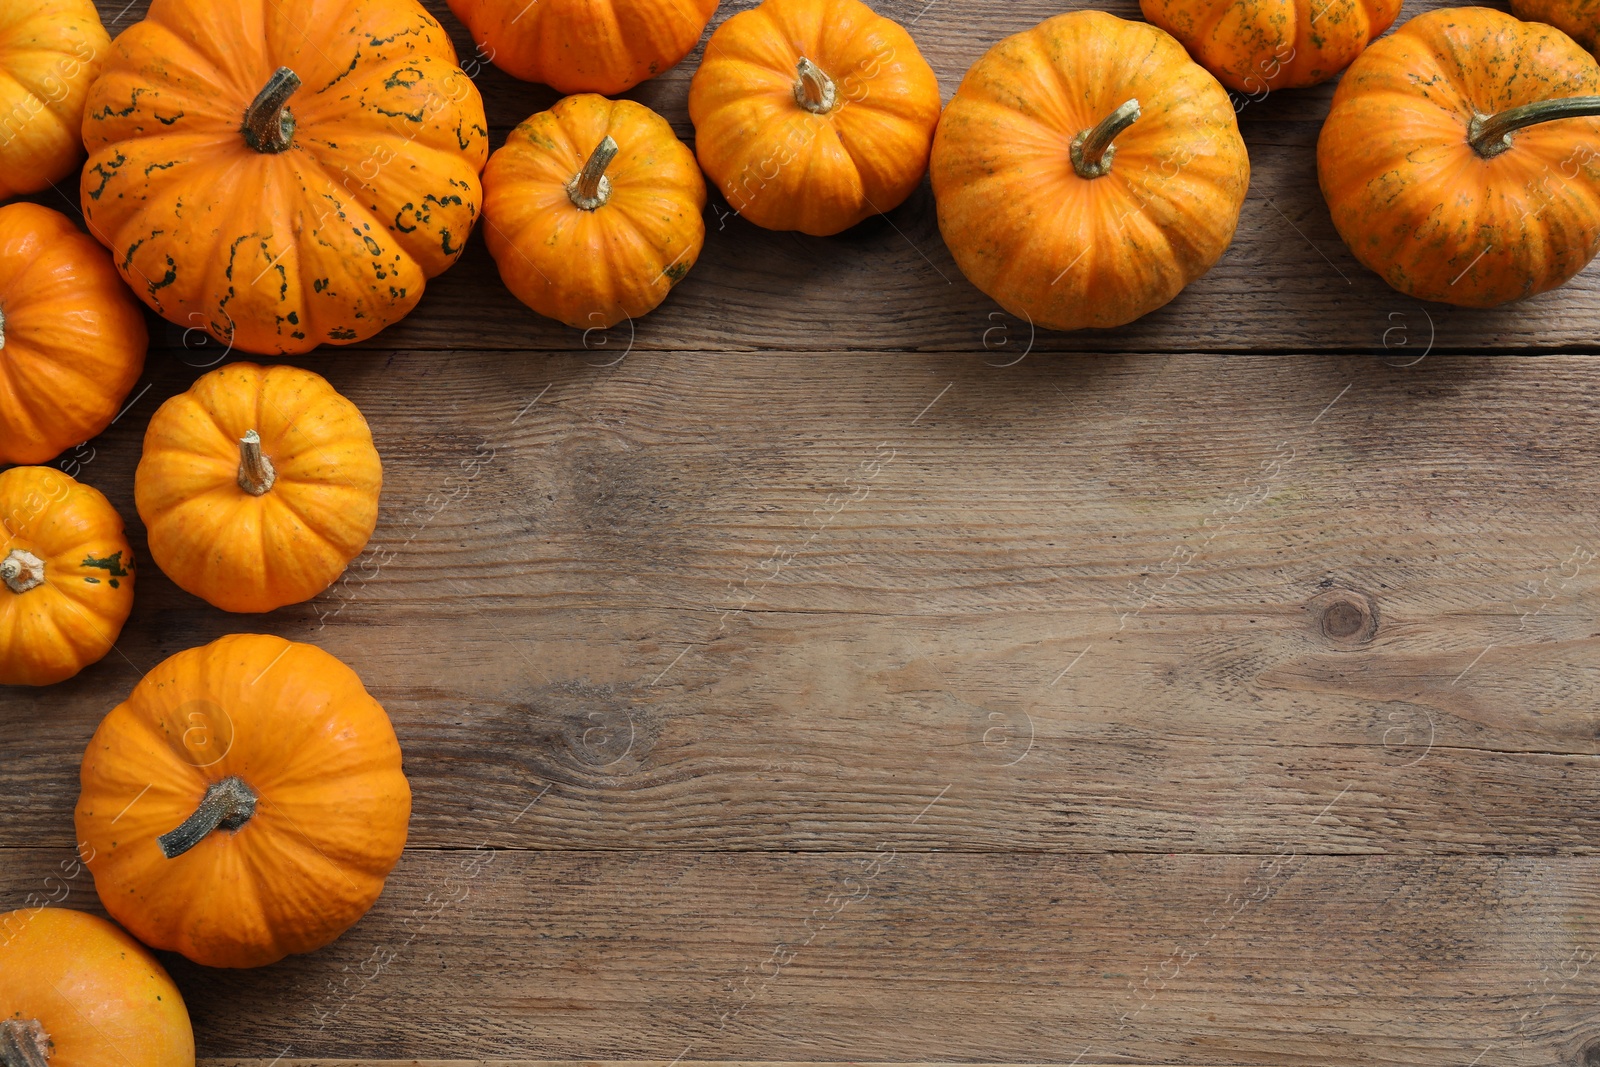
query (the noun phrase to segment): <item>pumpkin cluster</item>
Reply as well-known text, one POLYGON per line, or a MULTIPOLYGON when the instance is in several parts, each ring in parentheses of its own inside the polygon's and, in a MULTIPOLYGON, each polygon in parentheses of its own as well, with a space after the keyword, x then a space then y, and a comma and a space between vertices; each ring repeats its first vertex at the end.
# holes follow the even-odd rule
MULTIPOLYGON (((1515 16, 1476 7, 1429 11, 1387 36, 1398 0, 1141 0, 1146 23, 1089 10, 1059 15, 992 45, 942 109, 939 82, 908 30, 857 0, 766 0, 718 25, 686 90, 692 150, 663 116, 618 95, 684 61, 706 33, 718 0, 448 0, 486 60, 569 95, 520 124, 491 156, 483 101, 441 24, 415 0, 151 0, 146 17, 111 40, 90 0, 0 0, 0 199, 40 192, 76 173, 84 226, 29 201, 0 206, 0 544, 0 685, 59 685, 111 654, 134 607, 136 552, 110 499, 52 463, 126 415, 150 344, 143 308, 240 353, 288 357, 367 340, 410 313, 480 225, 507 289, 535 312, 578 329, 606 328, 658 308, 702 256, 710 190, 752 225, 825 239, 902 205, 929 176, 941 233, 962 273, 1009 311, 1051 330, 1120 327, 1166 304, 1220 260, 1232 241, 1251 175, 1233 96, 1315 85, 1344 71, 1318 144, 1318 178, 1334 224, 1355 257, 1402 293, 1466 306, 1491 306, 1564 284, 1600 251, 1600 95, 1594 0, 1512 0, 1515 16)), ((13 1065, 193 1067, 195 1042, 181 996, 146 945, 214 967, 255 967, 328 945, 373 907, 406 842, 412 798, 394 725, 351 667, 311 645, 245 632, 170 656, 99 722, 82 759, 75 822, 82 858, 115 925, 73 912, 37 908, 0 915, 0 1061, 13 1065), (90 993, 105 1007, 89 1026, 40 990, 67 985, 90 993)), ((154 564, 168 580, 223 612, 265 614, 321 596, 365 549, 378 523, 384 466, 363 413, 313 370, 237 361, 205 373, 150 418, 131 493, 154 564)))

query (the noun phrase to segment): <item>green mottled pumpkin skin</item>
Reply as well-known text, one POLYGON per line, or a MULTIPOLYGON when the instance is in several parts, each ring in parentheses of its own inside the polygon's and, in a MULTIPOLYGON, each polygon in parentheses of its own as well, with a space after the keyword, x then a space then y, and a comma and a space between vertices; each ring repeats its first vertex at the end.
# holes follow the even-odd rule
POLYGON ((90 232, 110 248, 123 278, 152 309, 180 327, 206 332, 225 345, 259 354, 302 354, 324 343, 347 344, 366 339, 406 315, 420 299, 426 282, 457 260, 480 211, 488 140, 482 102, 443 28, 414 0, 153 0, 147 18, 117 37, 104 71, 90 91, 82 132, 90 154, 80 188, 90 232), (300 86, 287 101, 294 132, 282 151, 258 151, 242 133, 246 113, 277 70, 285 66, 298 75, 300 86))
POLYGON ((1512 132, 1508 150, 1485 157, 1468 141, 1473 119, 1544 101, 1600 95, 1600 65, 1568 36, 1541 23, 1526 23, 1491 8, 1437 9, 1416 17, 1366 51, 1349 69, 1338 87, 1318 144, 1319 179, 1333 222, 1355 257, 1400 291, 1417 298, 1473 307, 1494 306, 1560 286, 1584 268, 1600 250, 1600 118, 1562 118, 1512 132))
POLYGON ((1513 14, 1524 20, 1545 23, 1563 31, 1593 54, 1600 45, 1600 0, 1511 0, 1510 7, 1513 14))

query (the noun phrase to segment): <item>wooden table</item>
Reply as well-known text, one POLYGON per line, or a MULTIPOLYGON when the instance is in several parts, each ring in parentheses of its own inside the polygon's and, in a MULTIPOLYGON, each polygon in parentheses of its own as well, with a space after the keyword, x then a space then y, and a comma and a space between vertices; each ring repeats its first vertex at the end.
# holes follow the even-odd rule
MULTIPOLYGON (((1501 1065, 1600 1064, 1600 707, 1600 456, 1598 450, 1600 271, 1516 308, 1472 313, 1404 299, 1361 268, 1338 241, 1316 187, 1314 149, 1327 87, 1247 101, 1240 115, 1255 170, 1237 241, 1218 267, 1164 310, 1117 332, 1035 336, 964 282, 940 239, 927 186, 899 210, 830 241, 757 231, 713 198, 707 254, 659 314, 587 337, 535 318, 502 289, 480 238, 409 319, 365 346, 305 358, 366 412, 387 466, 381 521, 369 552, 317 602, 255 618, 214 611, 147 567, 119 650, 69 684, 0 696, 0 904, 47 899, 99 911, 89 876, 71 877, 78 758, 98 719, 164 656, 241 629, 314 642, 353 664, 395 718, 416 798, 409 849, 373 912, 327 950, 251 973, 209 972, 172 957, 207 1063, 672 1061, 1501 1065)), ((131 480, 147 418, 224 354, 160 323, 146 381, 114 428, 69 460, 122 510, 143 557, 131 480)), ((910 25, 949 94, 989 44, 1061 10, 1053 0, 883 0, 881 9, 910 25)), ((487 69, 479 77, 498 143, 554 94, 487 69)), ((691 137, 684 96, 696 58, 634 93, 691 137)), ((116 30, 142 16, 145 1, 101 0, 116 30)))

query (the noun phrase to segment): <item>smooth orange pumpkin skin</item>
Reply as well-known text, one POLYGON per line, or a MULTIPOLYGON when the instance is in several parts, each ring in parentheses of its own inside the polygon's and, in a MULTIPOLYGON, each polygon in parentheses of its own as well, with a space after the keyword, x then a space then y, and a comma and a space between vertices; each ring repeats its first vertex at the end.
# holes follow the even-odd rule
POLYGON ((1521 20, 1545 23, 1565 32, 1592 54, 1600 48, 1600 0, 1510 0, 1511 13, 1521 20))
POLYGON ((932 154, 931 174, 941 231, 959 267, 974 284, 1010 312, 1038 326, 1058 330, 1120 326, 1164 305, 1214 264, 1231 243, 1248 186, 1249 163, 1229 96, 1211 75, 1190 60, 1176 40, 1163 31, 1094 10, 1064 14, 998 43, 969 71, 941 121, 932 154), (1071 141, 1135 97, 1143 115, 1117 138, 1111 173, 1091 180, 1078 176, 1068 155, 1071 141))
POLYGON ((589 93, 616 95, 675 66, 693 49, 717 9, 719 0, 535 0, 448 0, 452 12, 468 27, 481 55, 515 78, 549 85, 564 94, 589 93))
POLYGON ((80 132, 87 91, 103 64, 111 42, 91 0, 0 0, 0 200, 21 194, 40 192, 73 173, 84 155, 80 132))
POLYGON ((924 177, 941 104, 938 80, 905 29, 856 0, 766 0, 759 7, 734 15, 718 28, 690 85, 689 106, 700 164, 736 212, 758 226, 828 237, 902 204, 924 177), (825 115, 808 111, 796 101, 797 63, 806 56, 836 83, 839 104, 825 115))
POLYGON ((0 684, 42 686, 64 681, 105 656, 113 648, 133 607, 135 563, 119 514, 100 492, 53 468, 17 467, 0 472, 0 562, 20 551, 44 562, 43 583, 18 594, 7 582, 0 581, 0 684))
POLYGON ((1563 33, 1486 8, 1439 9, 1416 17, 1363 54, 1340 82, 1318 143, 1318 175, 1334 224, 1356 258, 1400 291, 1417 298, 1473 307, 1493 306, 1560 286, 1584 268, 1600 250, 1600 118, 1575 118, 1549 122, 1512 133, 1510 150, 1492 158, 1481 157, 1467 142, 1471 119, 1535 101, 1600 93, 1600 65, 1563 33))
POLYGON ((91 153, 80 187, 90 231, 110 248, 126 282, 157 313, 184 328, 202 328, 221 342, 254 354, 305 353, 322 344, 348 344, 370 337, 413 310, 429 280, 456 262, 475 223, 481 202, 480 172, 487 157, 486 121, 477 88, 459 68, 448 34, 415 0, 153 0, 146 18, 117 37, 104 72, 91 89, 82 133, 91 153), (304 82, 288 103, 297 127, 287 152, 259 153, 241 135, 242 117, 277 68, 292 68, 304 82))
POLYGON ((105 250, 58 212, 26 202, 0 207, 0 463, 40 464, 100 434, 115 418, 143 370, 149 340, 142 310, 123 284, 105 250))
POLYGON ((39 1022, 52 1046, 49 1064, 61 1067, 195 1067, 195 1050, 191 1023, 181 994, 159 962, 126 932, 95 915, 59 908, 17 910, 0 916, 0 1018, 39 1022))
POLYGON ((1390 27, 1400 12, 1401 0, 1141 0, 1141 10, 1147 20, 1173 34, 1195 59, 1228 87, 1254 96, 1278 89, 1306 87, 1326 81, 1345 69, 1368 45, 1390 27))
POLYGON ((695 264, 704 244, 706 187, 693 153, 679 141, 667 121, 643 105, 589 94, 566 98, 520 125, 490 160, 485 173, 485 237, 508 289, 534 311, 579 329, 598 329, 641 316, 656 308, 695 264), (609 135, 621 149, 607 171, 611 200, 591 212, 575 205, 566 188, 598 144, 609 135))
POLYGON ((383 471, 368 425, 358 409, 319 375, 302 369, 234 363, 202 376, 189 391, 167 400, 151 420, 135 479, 135 502, 147 529, 152 560, 180 587, 227 611, 258 613, 309 600, 328 588, 365 546, 376 526, 383 471), (273 488, 257 497, 239 486, 240 440, 253 429, 261 436, 261 449, 277 471, 273 488))
POLYGON ((83 759, 75 826, 101 901, 111 915, 144 943, 213 967, 255 967, 327 945, 355 923, 376 901, 405 844, 412 799, 392 723, 352 669, 318 648, 272 636, 235 635, 174 655, 151 671, 97 729, 83 759), (168 860, 156 841, 192 815, 212 783, 241 777, 259 797, 254 815, 237 831, 216 830, 185 854, 168 860))

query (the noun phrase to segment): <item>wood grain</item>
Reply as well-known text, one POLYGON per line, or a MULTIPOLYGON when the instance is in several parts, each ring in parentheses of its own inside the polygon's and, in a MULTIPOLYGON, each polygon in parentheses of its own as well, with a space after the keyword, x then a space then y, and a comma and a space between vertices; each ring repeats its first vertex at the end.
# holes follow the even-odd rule
MULTIPOLYGON (((996 361, 1030 348, 1037 352, 1321 351, 1415 356, 1425 351, 1594 350, 1600 327, 1600 274, 1591 268, 1561 290, 1504 309, 1482 311, 1419 303, 1392 290, 1353 259, 1334 231, 1315 179, 1315 142, 1333 90, 1330 85, 1235 101, 1252 162, 1252 181, 1235 244, 1214 269, 1165 308, 1125 328, 1064 334, 1036 331, 1007 315, 963 279, 941 239, 927 182, 903 207, 832 239, 763 231, 742 221, 714 194, 707 210, 708 246, 693 272, 655 315, 604 333, 575 331, 530 313, 503 288, 479 233, 458 265, 431 284, 417 312, 363 346, 381 352, 397 349, 585 351, 631 342, 636 348, 714 350, 857 350, 990 352, 996 361)), ((908 25, 950 99, 966 70, 996 41, 1064 10, 1096 5, 1128 19, 1140 17, 1135 0, 1093 5, 1040 0, 880 0, 876 8, 908 25)), ((523 118, 554 103, 550 89, 516 81, 480 59, 471 40, 442 0, 427 0, 427 6, 454 35, 459 52, 485 98, 495 148, 523 118)), ((699 49, 675 69, 626 95, 657 109, 693 144, 686 103, 688 82, 702 55, 699 49)), ((149 0, 96 0, 113 33, 142 17, 149 0)), ((155 322, 157 344, 205 351, 203 338, 191 331, 155 322)), ((76 190, 69 182, 40 202, 75 212, 76 190)), ((756 1, 724 2, 714 25, 756 1)), ((1434 6, 1411 0, 1401 18, 1434 6)))
MULTIPOLYGON (((1524 1067, 1585 1063, 1600 1010, 1600 859, 1563 857, 1314 857, 1289 847, 1270 857, 907 854, 890 847, 859 854, 408 852, 375 910, 327 950, 255 972, 210 972, 173 960, 206 1057, 420 1060, 564 1059, 581 1049, 605 1060, 750 1060, 1146 1063, 1455 1067, 1474 1061, 1524 1067)), ((59 850, 9 850, 0 888, 11 896, 50 870, 59 850)), ((886 844, 899 816, 881 817, 886 844)))
MULTIPOLYGON (((1407 301, 1362 270, 1337 241, 1315 185, 1314 148, 1328 87, 1244 102, 1240 115, 1255 171, 1237 242, 1218 267, 1165 310, 1118 332, 1037 336, 964 283, 942 245, 926 185, 902 209, 831 241, 758 231, 713 200, 707 254, 658 315, 588 336, 541 321, 503 292, 479 235, 410 318, 358 350, 307 357, 370 419, 387 474, 378 530, 368 551, 324 597, 268 616, 227 616, 180 592, 148 562, 118 651, 66 685, 0 694, 0 909, 47 902, 99 911, 89 876, 75 866, 71 816, 82 748, 103 714, 164 656, 245 629, 313 642, 353 664, 394 716, 416 797, 410 847, 375 910, 334 946, 257 972, 210 972, 166 958, 192 1009, 205 1067, 609 1067, 1177 1064, 1285 1067, 1600 1065, 1600 789, 1599 458, 1593 445, 1600 390, 1600 274, 1507 310, 1471 313, 1407 301), (1446 353, 1547 353, 1536 360, 1450 357, 1446 353)), ((123 418, 59 464, 110 496, 147 561, 131 490, 144 427, 160 402, 233 353, 157 323, 155 352, 123 418)), ((1064 8, 1046 0, 880 0, 876 7, 910 25, 948 96, 989 44, 1064 8)), ((494 141, 556 97, 481 67, 494 141)), ((698 56, 633 93, 692 138, 683 101, 698 56)), ((114 32, 142 16, 147 0, 100 2, 114 32)), ((470 61, 473 49, 441 0, 427 0, 470 61)), ((71 190, 40 199, 72 211, 71 190)))

